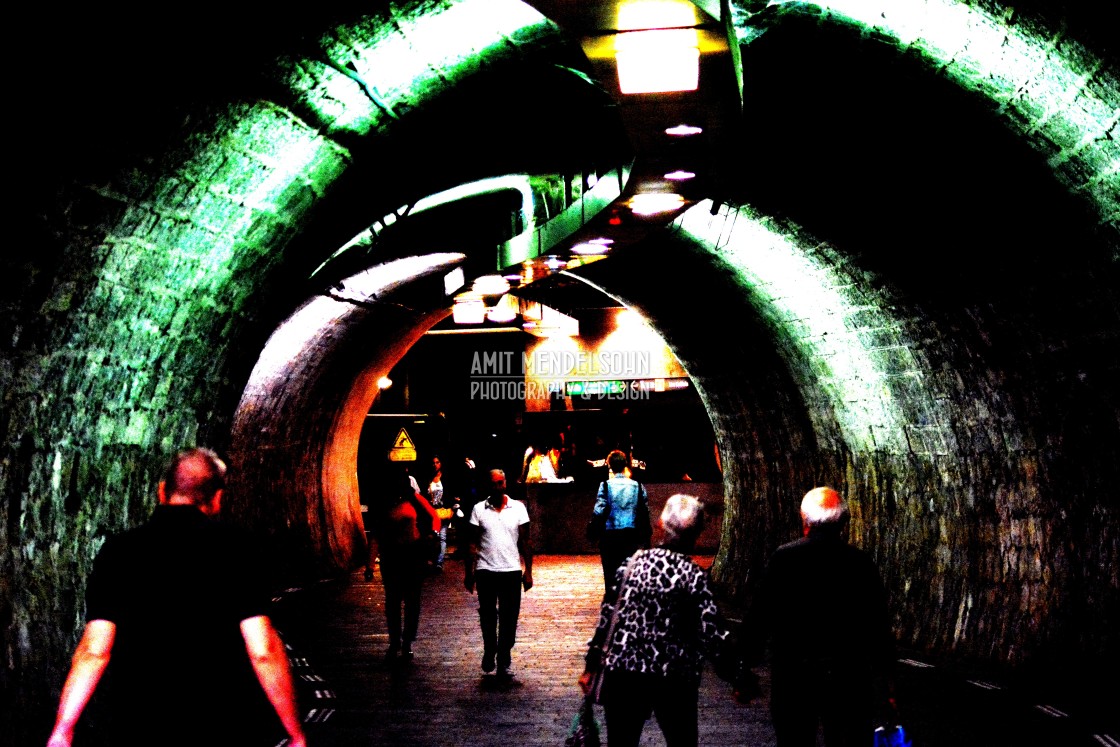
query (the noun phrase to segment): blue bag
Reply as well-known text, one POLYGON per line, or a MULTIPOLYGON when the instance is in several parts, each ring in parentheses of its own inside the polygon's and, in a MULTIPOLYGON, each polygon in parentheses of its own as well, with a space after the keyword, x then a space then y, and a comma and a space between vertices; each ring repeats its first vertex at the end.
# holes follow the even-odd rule
POLYGON ((892 728, 880 727, 876 728, 874 735, 874 747, 912 747, 912 742, 904 730, 903 725, 897 725, 892 728))

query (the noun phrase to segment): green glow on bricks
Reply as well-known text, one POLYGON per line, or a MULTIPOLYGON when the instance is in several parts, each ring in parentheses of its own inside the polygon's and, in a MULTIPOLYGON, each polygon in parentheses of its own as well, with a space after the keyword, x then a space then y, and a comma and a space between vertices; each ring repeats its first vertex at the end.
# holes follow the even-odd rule
POLYGON ((803 244, 741 207, 736 216, 726 205, 714 219, 708 202, 690 209, 680 220, 681 232, 706 247, 738 277, 752 304, 773 330, 778 347, 804 390, 817 433, 829 433, 828 415, 834 417, 848 447, 859 450, 924 451, 946 452, 952 442, 950 430, 940 424, 949 422, 925 389, 922 372, 906 345, 873 346, 864 333, 898 327, 898 321, 891 316, 888 298, 831 263, 816 245, 803 244), (915 423, 905 412, 922 412, 922 423, 915 423), (823 401, 828 410, 812 405, 823 401))
MULTIPOLYGON (((997 104, 1007 125, 1036 141, 1041 133, 1060 150, 1049 163, 1070 186, 1095 202, 1100 216, 1107 222, 1120 202, 1120 180, 1115 167, 1120 161, 1120 142, 1109 135, 1120 117, 1107 85, 1089 84, 1106 63, 1072 39, 1064 38, 1060 49, 1053 35, 1058 31, 994 16, 978 4, 951 0, 825 0, 809 4, 794 0, 771 0, 770 6, 786 4, 819 9, 824 17, 845 25, 857 25, 904 48, 919 52, 931 68, 965 89, 976 92, 997 104)), ((749 40, 754 34, 748 17, 736 32, 740 39, 749 40)))
MULTIPOLYGON (((223 288, 241 260, 268 251, 267 238, 256 238, 260 223, 290 220, 311 204, 307 194, 322 191, 342 171, 345 153, 338 146, 273 106, 261 104, 238 111, 227 120, 226 128, 193 153, 187 162, 155 188, 156 202, 132 208, 121 223, 130 231, 143 227, 143 235, 117 235, 122 246, 138 240, 164 251, 143 253, 147 276, 152 276, 152 266, 163 262, 166 286, 189 298, 188 289, 223 288), (166 217, 154 226, 146 217, 150 210, 166 217)), ((106 278, 111 279, 117 262, 125 263, 120 274, 126 275, 134 271, 135 254, 123 251, 106 263, 106 278)))
POLYGON ((320 42, 330 63, 304 61, 290 69, 289 86, 303 94, 305 103, 334 130, 365 134, 374 130, 387 118, 395 118, 395 111, 401 104, 410 105, 430 92, 445 87, 481 66, 489 49, 501 48, 511 37, 546 22, 539 12, 518 0, 460 0, 437 7, 423 5, 411 14, 400 8, 393 9, 392 23, 400 33, 386 33, 384 19, 376 18, 363 25, 347 29, 336 38, 325 38, 320 42))

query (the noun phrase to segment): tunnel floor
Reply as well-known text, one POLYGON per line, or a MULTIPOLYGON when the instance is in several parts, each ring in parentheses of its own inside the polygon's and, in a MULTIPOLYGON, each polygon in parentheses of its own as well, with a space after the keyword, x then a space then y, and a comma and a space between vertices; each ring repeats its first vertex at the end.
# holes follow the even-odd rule
MULTIPOLYGON (((361 568, 348 578, 288 589, 276 598, 275 617, 289 650, 311 744, 320 746, 409 747, 525 747, 562 745, 581 698, 576 681, 597 616, 603 586, 598 556, 543 556, 534 559, 534 588, 523 595, 518 641, 513 656, 514 679, 506 681, 481 673, 476 598, 464 590, 461 560, 448 559, 443 572, 430 574, 425 584, 419 634, 412 663, 385 662, 387 644, 380 573, 365 582, 361 568)), ((1120 745, 1113 701, 1084 683, 1048 681, 1045 687, 1002 681, 994 674, 948 666, 900 651, 896 693, 914 747, 950 747, 1120 745)), ((775 746, 768 712, 768 672, 762 671, 764 697, 746 706, 733 701, 730 687, 709 670, 704 673, 700 696, 700 745, 775 746)), ((648 723, 641 743, 643 747, 665 744, 655 723, 648 723)), ((732 625, 740 617, 728 608, 732 625)))

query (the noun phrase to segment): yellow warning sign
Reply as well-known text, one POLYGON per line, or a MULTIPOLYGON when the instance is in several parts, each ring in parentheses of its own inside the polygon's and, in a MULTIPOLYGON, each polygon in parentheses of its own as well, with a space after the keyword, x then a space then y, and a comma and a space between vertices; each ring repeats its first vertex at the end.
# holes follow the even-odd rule
POLYGON ((388 455, 390 461, 397 462, 407 462, 416 461, 417 455, 415 444, 404 428, 401 428, 396 437, 388 455))

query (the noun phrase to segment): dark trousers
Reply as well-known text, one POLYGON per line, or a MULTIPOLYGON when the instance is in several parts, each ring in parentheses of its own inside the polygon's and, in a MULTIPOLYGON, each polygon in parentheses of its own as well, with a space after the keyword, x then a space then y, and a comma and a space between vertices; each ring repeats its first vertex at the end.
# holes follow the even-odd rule
POLYGON ((409 644, 417 638, 423 582, 425 576, 426 564, 418 552, 405 550, 398 553, 387 554, 383 552, 380 559, 382 577, 385 593, 385 607, 386 623, 390 647, 397 648, 404 644, 409 644))
POLYGON ((510 664, 510 653, 515 643, 520 608, 522 587, 522 571, 497 572, 479 569, 476 573, 476 589, 479 607, 479 617, 485 651, 495 653, 498 658, 498 665, 502 666, 510 664))
POLYGON ((605 531, 600 541, 600 551, 604 577, 605 588, 609 589, 613 581, 617 570, 641 545, 641 539, 637 530, 631 528, 605 531))
POLYGON ((698 683, 684 679, 612 670, 607 670, 604 682, 605 702, 604 707, 609 747, 635 747, 639 745, 644 725, 651 715, 655 717, 664 737, 667 747, 698 747, 698 683))
POLYGON ((873 743, 873 679, 869 670, 859 664, 819 662, 776 663, 772 667, 771 711, 778 747, 814 747, 819 726, 823 732, 824 742, 828 747, 870 747, 873 743))

